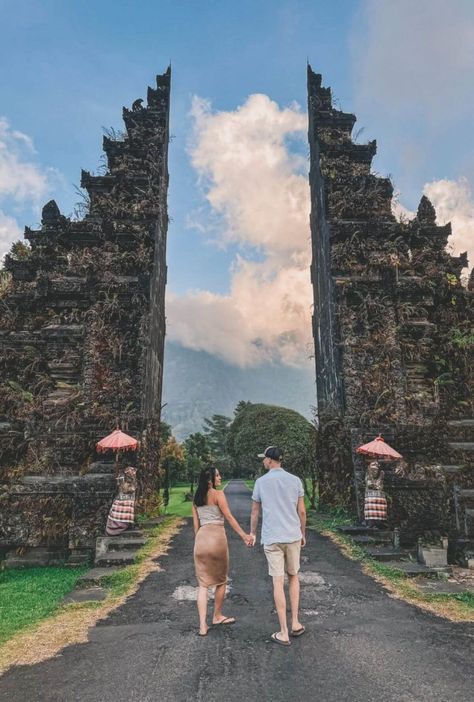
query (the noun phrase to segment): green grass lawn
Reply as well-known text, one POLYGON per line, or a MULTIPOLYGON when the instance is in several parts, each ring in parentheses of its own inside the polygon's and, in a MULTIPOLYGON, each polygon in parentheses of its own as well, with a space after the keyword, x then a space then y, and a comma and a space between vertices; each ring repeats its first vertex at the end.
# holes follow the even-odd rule
POLYGON ((76 581, 87 569, 86 567, 74 568, 60 566, 56 567, 32 568, 0 571, 0 644, 3 643, 17 632, 34 624, 38 621, 54 612, 65 595, 74 588, 76 581))
POLYGON ((166 509, 166 514, 171 514, 183 517, 190 517, 192 514, 192 502, 184 500, 185 494, 189 492, 189 484, 182 486, 177 486, 170 488, 170 496, 169 503, 166 509))
MULTIPOLYGON (((165 513, 168 515, 175 515, 183 517, 192 517, 192 502, 184 500, 185 495, 189 492, 189 484, 185 485, 180 485, 170 488, 170 499, 165 513)), ((221 489, 224 489, 228 483, 228 481, 223 481, 221 489)))

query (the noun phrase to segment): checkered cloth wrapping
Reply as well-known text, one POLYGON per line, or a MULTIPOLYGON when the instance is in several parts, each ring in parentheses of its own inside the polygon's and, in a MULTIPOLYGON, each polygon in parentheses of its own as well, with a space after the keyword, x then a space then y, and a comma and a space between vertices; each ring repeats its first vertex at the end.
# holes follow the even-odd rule
POLYGON ((110 510, 109 514, 109 518, 116 521, 126 523, 134 523, 134 499, 115 499, 110 510))
POLYGON ((118 535, 124 532, 128 529, 130 525, 126 523, 116 521, 108 517, 106 525, 106 536, 113 536, 118 535))
POLYGON ((383 492, 379 490, 371 490, 366 492, 364 507, 364 518, 367 520, 387 520, 387 501, 383 492))

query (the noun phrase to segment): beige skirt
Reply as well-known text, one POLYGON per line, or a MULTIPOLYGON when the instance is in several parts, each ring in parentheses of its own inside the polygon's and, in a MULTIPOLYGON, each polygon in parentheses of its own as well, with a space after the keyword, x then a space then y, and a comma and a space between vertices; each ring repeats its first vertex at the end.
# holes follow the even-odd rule
POLYGON ((220 524, 204 524, 198 531, 195 538, 194 553, 195 570, 197 579, 200 586, 209 587, 225 584, 227 582, 229 558, 228 545, 224 525, 220 524))

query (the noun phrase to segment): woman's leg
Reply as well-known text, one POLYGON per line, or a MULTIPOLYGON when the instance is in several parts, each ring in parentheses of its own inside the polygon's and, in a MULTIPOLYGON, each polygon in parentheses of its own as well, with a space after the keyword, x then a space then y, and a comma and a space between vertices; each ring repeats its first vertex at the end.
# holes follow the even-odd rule
POLYGON ((216 624, 225 618, 222 613, 222 609, 225 597, 226 589, 226 584, 221 584, 216 587, 214 598, 214 606, 213 623, 216 624))
POLYGON ((206 621, 207 615, 208 587, 200 586, 198 588, 197 603, 199 618, 199 622, 200 626, 199 633, 204 636, 208 630, 208 626, 206 621))

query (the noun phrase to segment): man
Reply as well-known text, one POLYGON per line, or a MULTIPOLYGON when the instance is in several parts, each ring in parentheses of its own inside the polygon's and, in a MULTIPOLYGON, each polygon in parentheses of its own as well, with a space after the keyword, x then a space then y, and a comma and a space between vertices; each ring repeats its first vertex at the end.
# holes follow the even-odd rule
POLYGON ((286 600, 284 586, 285 571, 289 580, 289 592, 292 622, 290 634, 294 637, 301 636, 306 630, 299 620, 299 599, 300 589, 298 573, 300 568, 300 550, 305 544, 306 511, 304 501, 304 492, 301 480, 283 469, 281 465, 282 453, 277 446, 269 446, 259 457, 263 459, 263 465, 268 472, 256 481, 252 497, 251 534, 255 544, 256 534, 261 504, 263 509, 261 541, 268 562, 269 574, 273 579, 273 593, 280 626, 280 631, 274 633, 271 638, 275 643, 286 646, 290 645, 286 611, 286 600))

